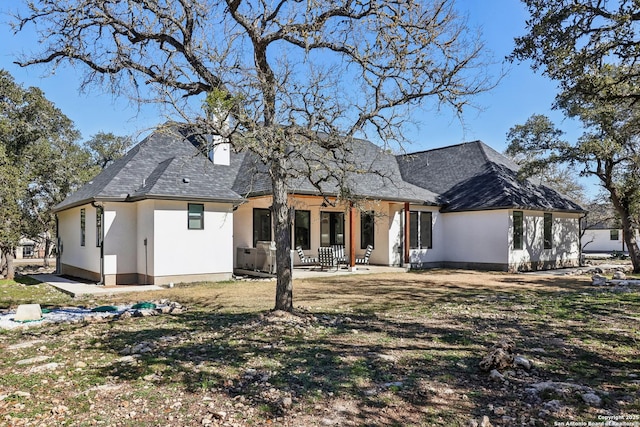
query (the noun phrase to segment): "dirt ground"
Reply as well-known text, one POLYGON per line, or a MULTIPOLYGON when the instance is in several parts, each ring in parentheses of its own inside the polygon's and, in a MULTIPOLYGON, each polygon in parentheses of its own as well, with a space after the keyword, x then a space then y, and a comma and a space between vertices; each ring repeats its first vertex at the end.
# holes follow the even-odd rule
POLYGON ((589 276, 540 276, 452 270, 432 270, 399 274, 339 276, 295 282, 294 286, 295 314, 272 312, 275 282, 262 280, 180 286, 151 294, 123 295, 114 298, 68 301, 89 306, 134 302, 148 299, 178 301, 186 310, 178 315, 154 315, 0 332, 0 425, 211 426, 467 426, 471 425, 517 426, 578 425, 621 417, 640 426, 640 377, 639 327, 640 293, 633 289, 593 287, 589 276))

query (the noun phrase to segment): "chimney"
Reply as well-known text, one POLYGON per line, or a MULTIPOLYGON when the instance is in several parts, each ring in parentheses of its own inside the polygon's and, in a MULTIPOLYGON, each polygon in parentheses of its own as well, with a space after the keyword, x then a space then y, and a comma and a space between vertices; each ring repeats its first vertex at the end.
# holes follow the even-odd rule
POLYGON ((214 143, 212 156, 211 161, 216 165, 221 165, 230 166, 230 145, 228 142, 224 142, 224 140, 222 137, 215 135, 213 138, 214 143))

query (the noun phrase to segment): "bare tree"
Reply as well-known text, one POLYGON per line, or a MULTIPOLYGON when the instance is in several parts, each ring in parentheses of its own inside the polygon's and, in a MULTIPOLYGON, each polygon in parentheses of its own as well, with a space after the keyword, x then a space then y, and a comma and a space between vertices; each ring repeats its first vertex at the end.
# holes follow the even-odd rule
POLYGON ((166 3, 153 0, 38 0, 29 2, 29 13, 16 17, 15 30, 19 32, 32 26, 44 41, 42 53, 21 59, 20 65, 47 64, 53 68, 65 62, 87 66, 81 87, 107 83, 116 94, 126 93, 139 101, 164 103, 183 118, 195 135, 220 135, 237 150, 251 150, 264 164, 272 182, 277 268, 276 309, 293 310, 293 299, 290 260, 290 221, 287 197, 289 180, 299 174, 311 178, 316 186, 343 184, 335 165, 347 166, 349 140, 360 135, 384 144, 404 141, 402 130, 416 107, 449 107, 459 114, 474 95, 492 88, 482 57, 483 46, 478 37, 455 12, 453 0, 435 0, 416 2, 409 0, 323 0, 295 1, 229 0, 218 2, 199 0, 178 0, 166 3))

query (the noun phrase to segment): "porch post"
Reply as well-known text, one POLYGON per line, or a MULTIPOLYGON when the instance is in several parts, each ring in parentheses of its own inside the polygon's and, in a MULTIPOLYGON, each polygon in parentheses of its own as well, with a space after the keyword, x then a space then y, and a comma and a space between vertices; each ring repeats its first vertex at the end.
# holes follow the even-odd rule
POLYGON ((404 206, 404 246, 403 244, 404 252, 403 261, 405 265, 409 264, 410 234, 410 230, 409 226, 410 222, 410 216, 409 203, 405 201, 404 206))
POLYGON ((350 202, 349 209, 349 230, 350 242, 349 259, 349 263, 350 267, 355 267, 355 233, 353 224, 354 222, 353 218, 355 209, 352 202, 350 202))

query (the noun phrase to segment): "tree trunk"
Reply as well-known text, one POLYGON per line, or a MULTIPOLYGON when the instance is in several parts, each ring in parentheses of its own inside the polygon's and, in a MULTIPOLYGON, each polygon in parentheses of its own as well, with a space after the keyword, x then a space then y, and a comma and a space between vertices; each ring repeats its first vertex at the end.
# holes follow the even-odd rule
POLYGON ((4 254, 6 273, 5 278, 8 279, 13 280, 15 277, 14 253, 14 248, 10 247, 3 250, 4 254))
POLYGON ((293 292, 291 262, 291 236, 290 218, 285 179, 285 172, 279 162, 275 161, 271 168, 271 175, 273 190, 273 201, 272 210, 274 219, 276 254, 277 282, 275 304, 274 310, 293 311, 293 292))
POLYGON ((611 201, 618 214, 621 219, 624 240, 627 245, 627 249, 629 253, 629 256, 633 265, 633 273, 640 273, 640 250, 638 246, 638 242, 636 240, 636 230, 633 225, 632 220, 631 210, 627 203, 623 201, 619 195, 615 190, 608 188, 611 194, 611 201))
POLYGON ((640 273, 640 248, 638 247, 638 243, 636 239, 636 229, 632 225, 630 218, 627 217, 622 219, 622 224, 623 230, 624 240, 627 246, 628 253, 633 265, 633 272, 637 274, 640 273))
POLYGON ((45 267, 49 267, 49 255, 51 247, 51 242, 47 235, 46 237, 45 235, 45 246, 43 258, 43 266, 45 267))

